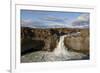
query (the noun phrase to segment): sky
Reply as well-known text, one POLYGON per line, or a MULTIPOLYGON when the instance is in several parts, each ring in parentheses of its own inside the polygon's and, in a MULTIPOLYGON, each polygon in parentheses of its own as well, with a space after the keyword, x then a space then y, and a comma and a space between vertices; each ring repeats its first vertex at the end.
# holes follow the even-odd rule
POLYGON ((50 27, 74 27, 79 26, 77 27, 82 26, 82 27, 85 26, 89 26, 89 13, 79 12, 68 12, 54 11, 46 11, 32 10, 21 10, 21 14, 20 12, 21 18, 21 25, 25 27, 34 27, 32 28, 36 27, 34 28, 39 27, 45 27, 43 28, 50 27))

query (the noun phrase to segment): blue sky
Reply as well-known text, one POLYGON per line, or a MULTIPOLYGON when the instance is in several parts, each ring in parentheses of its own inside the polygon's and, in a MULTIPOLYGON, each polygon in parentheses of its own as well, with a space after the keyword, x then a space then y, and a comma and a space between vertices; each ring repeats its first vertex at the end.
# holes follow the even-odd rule
POLYGON ((37 25, 38 27, 38 25, 43 26, 41 25, 45 26, 49 26, 53 25, 51 26, 55 25, 53 26, 58 25, 56 26, 61 25, 59 26, 63 25, 61 26, 65 25, 64 26, 70 25, 74 23, 75 23, 82 24, 80 23, 79 23, 79 19, 82 23, 84 19, 86 22, 87 20, 88 26, 89 24, 89 13, 75 12, 62 12, 58 11, 60 12, 56 11, 46 11, 32 10, 21 10, 21 20, 22 22, 20 23, 24 23, 23 26, 25 23, 25 26, 31 26, 29 27, 37 25))

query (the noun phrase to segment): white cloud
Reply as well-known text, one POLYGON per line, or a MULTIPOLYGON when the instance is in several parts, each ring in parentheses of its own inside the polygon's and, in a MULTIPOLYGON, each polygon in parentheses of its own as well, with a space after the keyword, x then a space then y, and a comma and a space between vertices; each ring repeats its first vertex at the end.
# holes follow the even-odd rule
POLYGON ((32 23, 32 19, 27 19, 25 20, 21 20, 21 24, 22 26, 27 24, 27 25, 31 23, 32 23))
POLYGON ((68 22, 69 21, 64 18, 52 17, 53 16, 49 17, 45 17, 41 19, 41 18, 37 20, 28 19, 26 20, 21 20, 21 26, 28 27, 38 28, 36 27, 40 28, 44 27, 45 28, 60 27, 64 27, 73 28, 85 28, 89 27, 89 14, 81 14, 81 15, 77 17, 77 18, 73 20, 68 22), (69 24, 68 25, 68 23, 69 23, 69 24))
POLYGON ((54 27, 64 27, 66 23, 65 20, 65 18, 59 18, 51 16, 49 17, 47 17, 41 18, 37 20, 28 19, 26 20, 21 20, 21 26, 28 27, 34 27, 32 28, 37 27, 45 27, 46 28, 51 27, 49 28, 54 27))
POLYGON ((78 17, 76 18, 78 19, 73 20, 71 23, 71 24, 73 27, 78 26, 76 27, 80 26, 78 27, 85 27, 83 28, 89 27, 89 14, 83 14, 78 17))
POLYGON ((83 14, 77 18, 78 20, 83 21, 89 21, 89 14, 83 14))

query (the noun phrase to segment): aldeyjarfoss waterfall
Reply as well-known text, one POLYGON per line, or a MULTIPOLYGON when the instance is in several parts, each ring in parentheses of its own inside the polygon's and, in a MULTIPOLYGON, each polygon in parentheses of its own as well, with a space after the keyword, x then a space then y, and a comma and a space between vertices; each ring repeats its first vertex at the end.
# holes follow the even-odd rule
MULTIPOLYGON (((54 50, 53 52, 41 51, 35 52, 22 56, 21 57, 21 61, 24 62, 42 62, 55 61, 62 61, 75 60, 80 60, 85 57, 86 57, 86 55, 82 53, 72 52, 74 51, 69 51, 68 48, 67 49, 64 45, 64 38, 70 35, 62 35, 61 37, 60 35, 60 39, 59 42, 57 46, 54 50)), ((74 34, 72 35, 75 35, 80 34, 78 33, 74 34)))

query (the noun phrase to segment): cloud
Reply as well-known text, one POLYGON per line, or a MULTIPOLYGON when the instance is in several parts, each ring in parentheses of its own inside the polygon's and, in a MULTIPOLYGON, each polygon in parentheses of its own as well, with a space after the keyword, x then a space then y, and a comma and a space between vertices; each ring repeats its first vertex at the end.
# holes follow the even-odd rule
POLYGON ((82 14, 82 15, 78 17, 78 20, 86 21, 89 20, 89 14, 82 14))
POLYGON ((65 18, 54 17, 52 16, 48 16, 43 18, 42 19, 42 20, 51 22, 62 23, 66 23, 67 19, 66 20, 65 22, 65 18))
POLYGON ((25 19, 27 20, 22 20, 21 22, 21 26, 24 27, 29 27, 33 28, 40 27, 44 27, 43 22, 38 20, 36 21, 29 19, 25 19))
POLYGON ((82 27, 89 27, 89 14, 83 14, 81 15, 71 22, 72 26, 76 26, 79 27, 77 26, 82 27))
POLYGON ((65 18, 59 18, 51 16, 45 16, 47 17, 39 18, 37 19, 39 20, 34 20, 30 19, 22 20, 21 22, 21 26, 26 27, 30 27, 37 28, 35 27, 39 28, 43 27, 46 28, 59 27, 64 27, 66 23, 65 18))
POLYGON ((21 20, 21 26, 27 26, 31 24, 32 24, 32 19, 24 19, 26 20, 21 20))
POLYGON ((35 28, 55 28, 62 27, 75 28, 82 28, 80 27, 85 28, 89 27, 89 14, 81 14, 81 15, 77 17, 73 20, 68 22, 67 18, 58 17, 50 16, 46 16, 42 18, 38 18, 37 20, 27 19, 25 20, 21 20, 21 26, 35 28))

